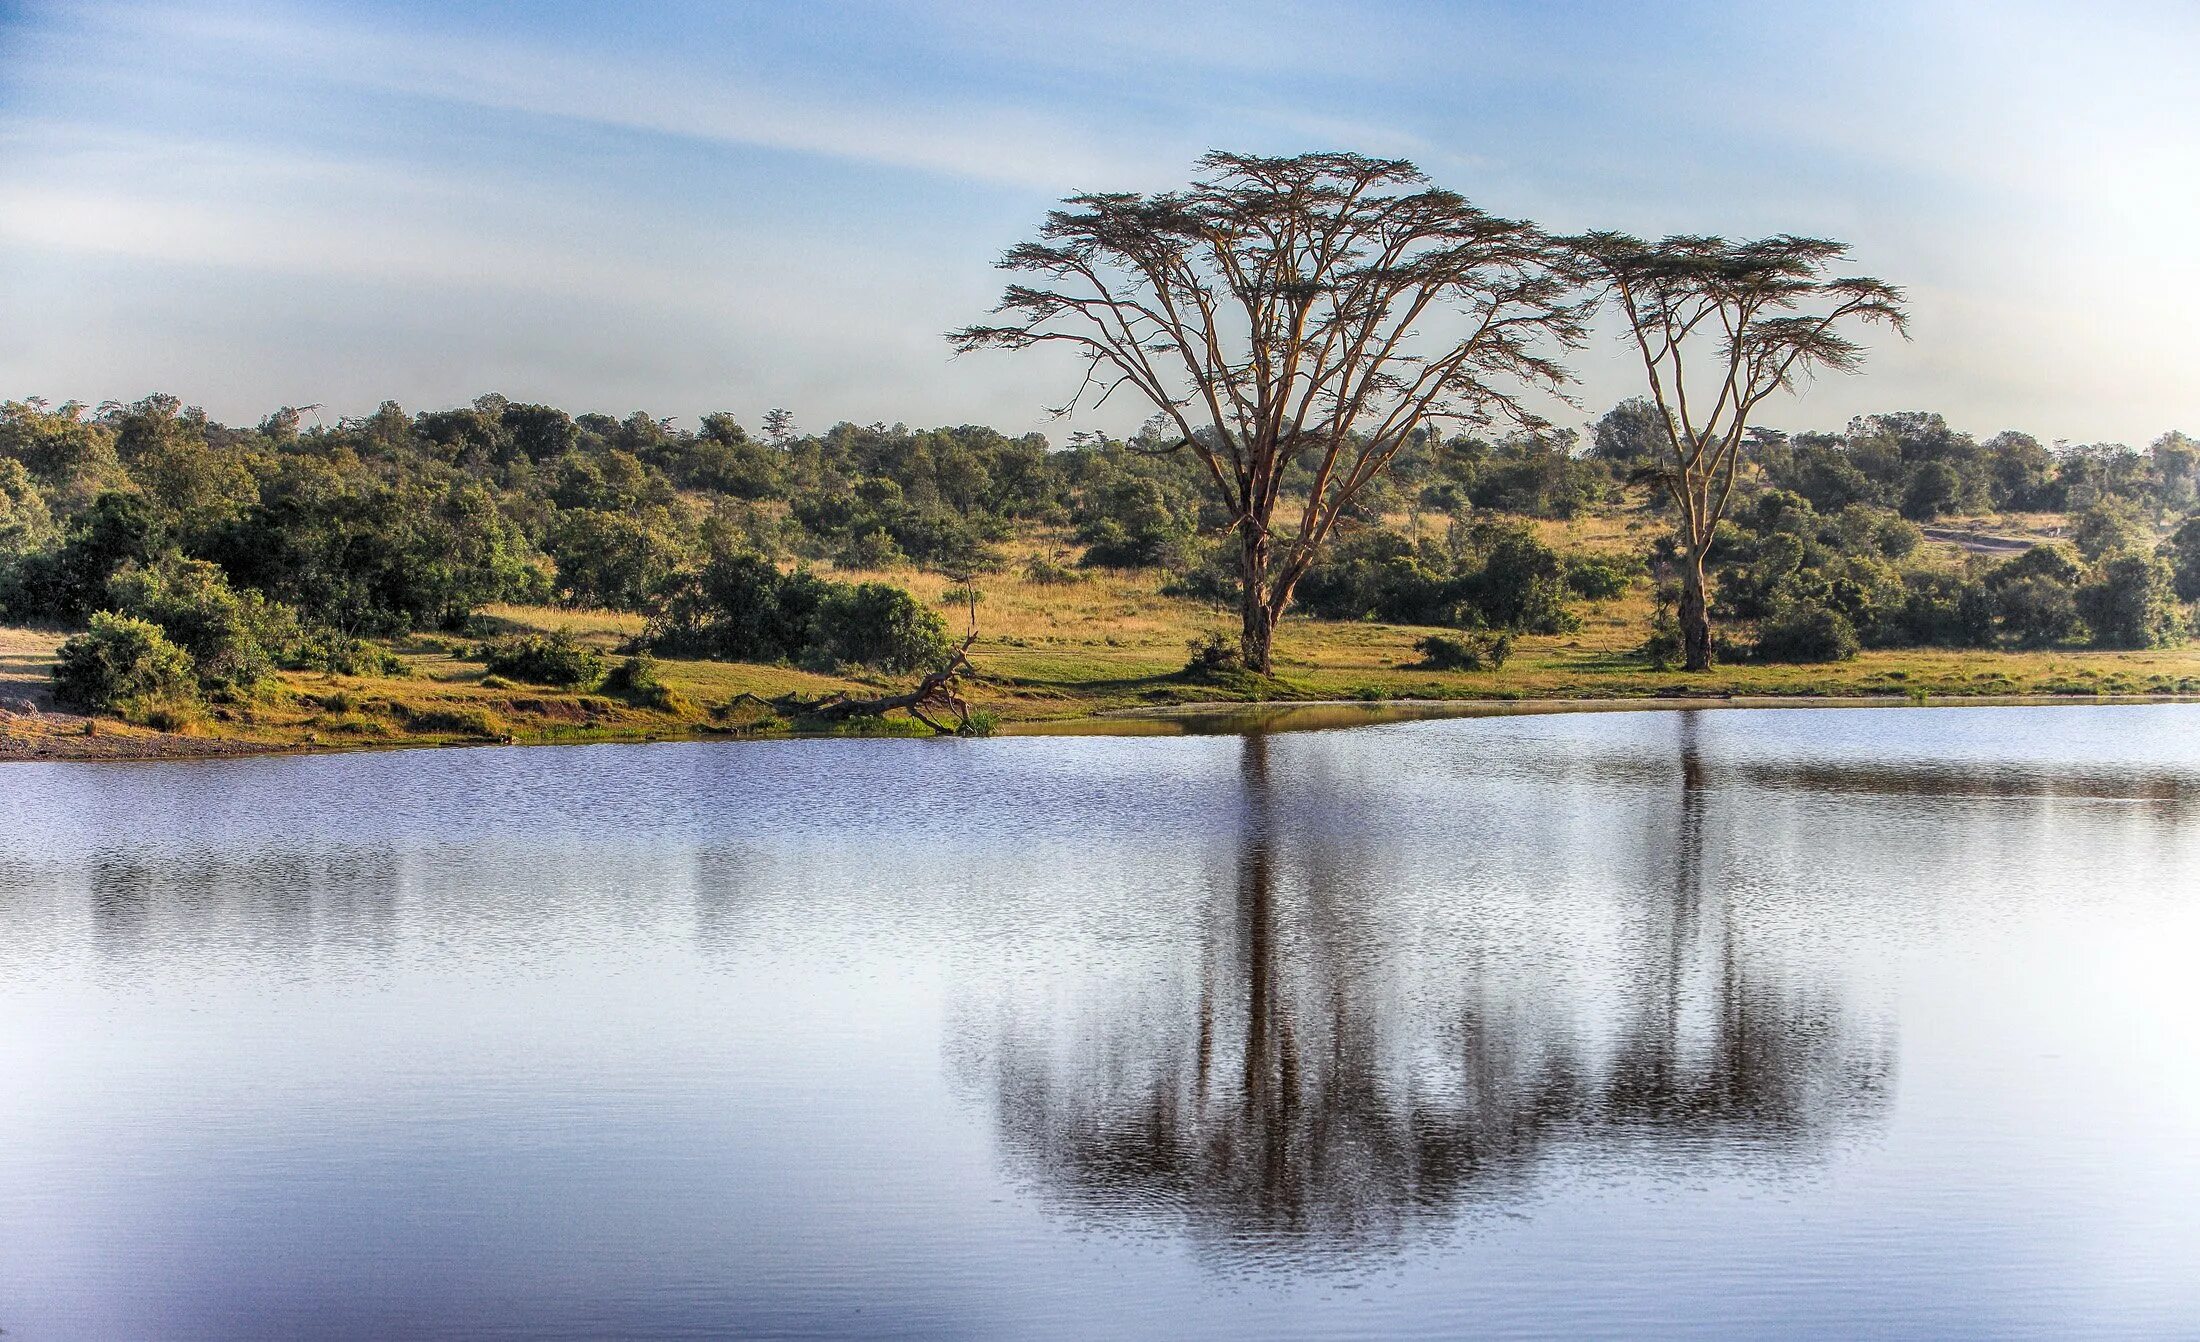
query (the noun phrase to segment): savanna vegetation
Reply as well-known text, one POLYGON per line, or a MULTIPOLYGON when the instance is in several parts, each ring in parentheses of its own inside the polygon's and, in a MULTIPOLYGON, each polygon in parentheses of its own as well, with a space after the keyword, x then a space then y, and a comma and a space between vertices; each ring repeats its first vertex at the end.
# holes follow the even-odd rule
POLYGON ((59 705, 151 727, 268 743, 860 725, 918 701, 970 731, 997 720, 1201 698, 2200 689, 2200 662, 2181 653, 2200 586, 2200 443, 2174 432, 2147 446, 2046 444, 2014 430, 1980 440, 1925 412, 1869 416, 1828 432, 1782 435, 1749 422, 1754 409, 1805 369, 1855 366, 1854 323, 1902 324, 1898 291, 1830 273, 1838 243, 1550 237, 1429 186, 1407 165, 1332 154, 1278 161, 1218 155, 1182 194, 1075 197, 1004 264, 1017 273, 998 322, 955 333, 965 351, 1063 341, 1087 354, 1087 393, 1142 397, 1153 416, 1129 439, 842 423, 805 433, 781 410, 758 420, 583 414, 487 394, 466 406, 310 423, 293 408, 235 427, 161 394, 128 403, 0 405, 0 621, 17 628, 0 662, 0 691, 43 682, 59 705), (1618 303, 1650 389, 1575 432, 1529 413, 1523 391, 1563 386, 1596 304, 1618 303), (1687 356, 1721 389, 1689 403, 1687 356))

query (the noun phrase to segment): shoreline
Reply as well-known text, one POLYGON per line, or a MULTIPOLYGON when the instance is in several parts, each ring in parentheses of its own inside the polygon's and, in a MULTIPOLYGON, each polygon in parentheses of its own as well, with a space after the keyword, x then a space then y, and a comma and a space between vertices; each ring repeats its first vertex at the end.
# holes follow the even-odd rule
MULTIPOLYGON (((1132 737, 1214 735, 1333 730, 1400 722, 1576 713, 1761 710, 2133 706, 2200 703, 2200 694, 2057 693, 2053 694, 1910 695, 1738 694, 1361 699, 1221 700, 1094 710, 1087 713, 1005 722, 992 735, 1003 737, 1098 736, 1132 737)), ((704 741, 905 740, 970 739, 921 736, 897 732, 743 732, 707 728, 545 733, 499 739, 431 737, 378 741, 272 740, 161 732, 64 712, 0 713, 0 766, 18 763, 144 763, 461 748, 663 744, 704 741)))

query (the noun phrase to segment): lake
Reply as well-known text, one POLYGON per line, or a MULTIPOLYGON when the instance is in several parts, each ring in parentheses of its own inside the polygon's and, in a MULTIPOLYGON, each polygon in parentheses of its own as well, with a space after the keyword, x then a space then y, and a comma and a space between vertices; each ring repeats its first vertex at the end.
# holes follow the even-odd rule
POLYGON ((1253 735, 691 743, 0 768, 0 1324, 8 1339, 860 1336, 2200 1336, 2200 705, 1687 711, 1492 717, 1253 735))

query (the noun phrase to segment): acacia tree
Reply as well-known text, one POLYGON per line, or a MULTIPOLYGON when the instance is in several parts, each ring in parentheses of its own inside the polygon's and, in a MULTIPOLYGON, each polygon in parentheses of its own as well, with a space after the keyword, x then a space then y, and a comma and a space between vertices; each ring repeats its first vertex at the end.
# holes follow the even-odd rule
POLYGON ((1217 152, 1202 157, 1198 178, 1180 192, 1073 195, 1048 215, 1037 240, 1011 248, 999 265, 1029 279, 1011 283, 994 313, 1003 320, 950 333, 957 352, 1066 344, 1084 359, 1085 376, 1059 415, 1127 388, 1167 425, 1152 450, 1194 452, 1227 510, 1241 552, 1242 653, 1248 668, 1268 673, 1275 625, 1348 507, 1409 441, 1441 424, 1542 423, 1521 399, 1535 388, 1557 389, 1569 376, 1552 355, 1583 338, 1570 253, 1531 224, 1494 217, 1429 182, 1410 162, 1328 152, 1273 159, 1217 152))
POLYGON ((1570 241, 1603 292, 1616 300, 1646 372, 1663 438, 1664 460, 1652 474, 1680 510, 1677 537, 1683 577, 1678 616, 1686 669, 1708 670, 1714 658, 1705 574, 1705 557, 1730 500, 1752 413, 1767 398, 1820 369, 1847 373, 1860 365, 1864 348, 1837 329, 1845 324, 1883 322, 1907 336, 1903 291, 1873 278, 1827 276, 1827 268, 1850 250, 1839 242, 1786 235, 1735 243, 1717 237, 1675 236, 1654 244, 1619 233, 1592 233, 1570 241))

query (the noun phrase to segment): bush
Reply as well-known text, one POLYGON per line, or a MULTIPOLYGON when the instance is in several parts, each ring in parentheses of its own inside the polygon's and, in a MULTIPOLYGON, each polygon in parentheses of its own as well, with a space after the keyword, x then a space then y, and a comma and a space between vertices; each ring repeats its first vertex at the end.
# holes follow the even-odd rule
POLYGON ((810 650, 812 661, 834 666, 860 665, 897 673, 926 669, 941 662, 951 644, 945 621, 901 588, 874 582, 848 586, 833 584, 817 611, 817 641, 810 650))
POLYGON ((2082 571, 2075 559, 2057 546, 2039 545, 1991 570, 1986 581, 2004 632, 2021 647, 2053 646, 2074 637, 2082 627, 2074 596, 2082 571))
POLYGON ((2098 577, 2077 590, 2074 600, 2076 609, 2087 625, 2094 647, 2136 649, 2170 646, 2184 639, 2184 618, 2176 599, 2174 569, 2160 557, 2128 553, 2111 558, 2101 565, 2098 577))
POLYGON ((500 739, 508 734, 506 726, 499 717, 485 708, 469 705, 446 705, 408 711, 407 719, 409 727, 418 733, 461 735, 485 739, 500 739))
POLYGON ((2171 564, 2175 577, 2175 589, 2179 598, 2186 601, 2200 601, 2200 513, 2186 518, 2160 549, 2171 564))
POLYGON ((1638 650, 1653 670, 1668 670, 1684 661, 1684 643, 1678 624, 1675 608, 1678 593, 1668 588, 1660 588, 1652 615, 1649 635, 1638 650))
POLYGON ((1755 647, 1756 656, 1770 662, 1812 663, 1842 661, 1854 658, 1860 650, 1860 641, 1850 621, 1841 613, 1814 602, 1798 602, 1781 609, 1760 626, 1755 647))
POLYGON ((1477 671, 1499 669, 1509 658, 1512 646, 1511 635, 1500 631, 1468 631, 1458 635, 1430 635, 1419 640, 1414 646, 1423 656, 1417 665, 1423 669, 1477 671))
POLYGON ((151 621, 190 656, 202 688, 249 690, 267 675, 284 652, 301 638, 296 617, 290 609, 251 591, 236 592, 216 564, 185 558, 171 552, 152 564, 126 563, 109 582, 108 595, 114 610, 151 621))
POLYGON ((878 571, 906 565, 909 557, 890 534, 882 528, 869 531, 852 538, 835 556, 836 563, 843 569, 878 571))
POLYGON ((1041 586, 1055 586, 1070 585, 1083 581, 1083 575, 1077 569, 1045 556, 1032 556, 1023 567, 1023 575, 1026 581, 1041 586))
POLYGON ((612 670, 603 682, 602 691, 636 705, 674 714, 685 715, 694 712, 694 705, 662 682, 656 660, 645 653, 628 657, 612 670))
POLYGON ((1239 640, 1219 631, 1209 631, 1189 641, 1189 657, 1184 669, 1185 675, 1201 677, 1244 671, 1244 664, 1239 640))
POLYGON ((68 639, 60 649, 52 675, 56 699, 89 712, 111 712, 136 721, 185 710, 197 704, 198 680, 190 656, 150 621, 108 612, 93 614, 88 631, 68 639))
POLYGON ((484 661, 489 672, 530 683, 570 688, 591 686, 604 676, 605 659, 598 650, 580 643, 568 629, 548 633, 511 636, 488 647, 484 661))
POLYGON ((1920 568, 1903 574, 1904 597, 1902 609, 1893 622, 1902 642, 1934 646, 1983 648, 1995 645, 1994 607, 1992 597, 1982 583, 1958 572, 1920 568))
POLYGON ((292 669, 321 671, 340 675, 400 678, 411 675, 410 667, 402 658, 387 648, 338 630, 323 628, 306 631, 284 651, 283 665, 292 669))
POLYGON ((2152 533, 2130 504, 2117 500, 2104 500, 2078 513, 2072 527, 2072 539, 2085 559, 2096 561, 2121 551, 2151 548, 2152 533))
POLYGON ((1639 570, 1638 566, 1617 556, 1586 553, 1577 553, 1565 557, 1565 583, 1576 596, 1593 601, 1610 600, 1621 595, 1639 570))

